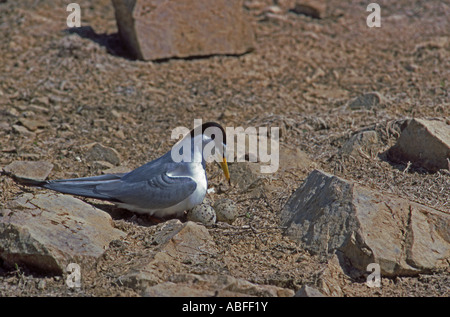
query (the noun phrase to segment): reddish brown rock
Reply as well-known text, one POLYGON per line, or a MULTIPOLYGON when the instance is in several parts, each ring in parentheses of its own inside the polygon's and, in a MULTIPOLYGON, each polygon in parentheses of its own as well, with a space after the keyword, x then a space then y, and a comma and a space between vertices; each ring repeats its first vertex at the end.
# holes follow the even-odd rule
POLYGON ((241 0, 113 0, 117 24, 121 38, 137 59, 154 60, 176 57, 182 58, 196 56, 205 56, 219 54, 232 54, 240 55, 253 49, 254 43, 254 35, 250 24, 244 14, 241 0))

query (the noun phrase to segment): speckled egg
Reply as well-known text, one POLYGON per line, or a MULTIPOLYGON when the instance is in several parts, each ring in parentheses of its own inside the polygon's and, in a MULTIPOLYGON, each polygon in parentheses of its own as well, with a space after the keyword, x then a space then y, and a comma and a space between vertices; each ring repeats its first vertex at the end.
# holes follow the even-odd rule
POLYGON ((199 222, 205 225, 211 225, 215 224, 216 220, 216 214, 213 208, 208 204, 203 203, 201 204, 196 206, 189 210, 187 214, 187 220, 195 222, 199 222))
POLYGON ((214 208, 216 215, 218 221, 226 222, 227 223, 232 224, 235 219, 238 217, 237 210, 235 203, 230 199, 226 198, 219 200, 215 202, 214 207, 214 208))

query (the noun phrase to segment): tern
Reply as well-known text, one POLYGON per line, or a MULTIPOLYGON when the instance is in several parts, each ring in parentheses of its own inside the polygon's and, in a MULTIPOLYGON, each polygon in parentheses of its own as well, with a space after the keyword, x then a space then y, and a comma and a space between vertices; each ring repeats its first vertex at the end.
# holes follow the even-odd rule
POLYGON ((207 191, 206 163, 204 150, 214 144, 214 153, 223 170, 226 180, 230 183, 228 164, 225 157, 226 147, 226 137, 224 129, 220 124, 213 122, 207 122, 194 129, 164 155, 137 168, 131 172, 70 179, 52 180, 43 182, 39 186, 62 193, 97 199, 111 202, 122 208, 135 212, 161 218, 182 216, 185 210, 189 210, 203 201, 207 191))

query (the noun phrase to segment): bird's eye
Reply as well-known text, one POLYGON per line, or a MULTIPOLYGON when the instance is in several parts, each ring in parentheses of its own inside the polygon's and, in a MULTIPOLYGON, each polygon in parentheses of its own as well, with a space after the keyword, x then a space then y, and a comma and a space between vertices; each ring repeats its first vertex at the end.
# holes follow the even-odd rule
POLYGON ((216 139, 215 138, 215 134, 212 134, 211 137, 212 140, 216 139))

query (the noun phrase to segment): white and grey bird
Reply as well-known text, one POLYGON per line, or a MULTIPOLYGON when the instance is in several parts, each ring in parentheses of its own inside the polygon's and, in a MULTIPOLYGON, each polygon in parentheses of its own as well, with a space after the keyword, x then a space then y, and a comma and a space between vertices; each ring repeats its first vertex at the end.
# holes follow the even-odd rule
POLYGON ((205 148, 211 148, 214 144, 214 152, 223 170, 226 180, 230 182, 228 166, 225 156, 226 148, 226 135, 222 126, 214 122, 208 122, 193 130, 164 155, 128 173, 116 174, 111 174, 89 177, 46 181, 38 185, 46 188, 63 193, 109 201, 120 207, 134 212, 152 215, 161 218, 169 216, 179 217, 186 211, 203 202, 207 190, 206 162, 204 152, 205 148))

